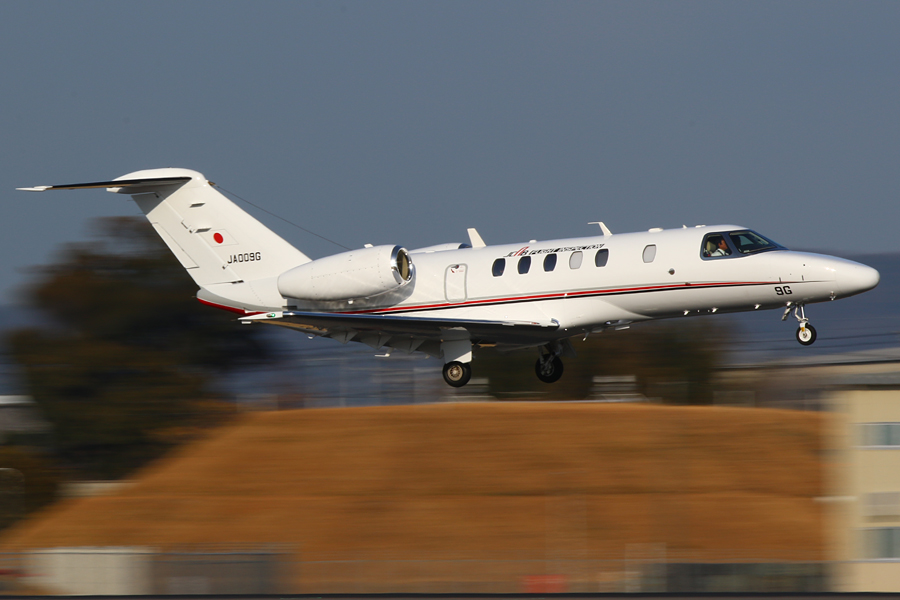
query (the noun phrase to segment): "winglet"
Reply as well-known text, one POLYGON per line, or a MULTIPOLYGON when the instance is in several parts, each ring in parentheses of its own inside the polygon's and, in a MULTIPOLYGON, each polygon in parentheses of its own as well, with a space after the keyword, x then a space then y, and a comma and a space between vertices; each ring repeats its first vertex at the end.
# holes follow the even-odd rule
POLYGON ((604 236, 609 236, 613 235, 612 233, 608 228, 603 222, 591 222, 587 224, 598 224, 604 236))
POLYGON ((486 247, 486 243, 485 243, 480 235, 475 228, 468 228, 467 230, 470 241, 471 246, 474 248, 486 247))
POLYGON ((15 189, 21 191, 38 192, 42 192, 52 188, 52 186, 37 186, 35 187, 29 187, 17 188, 15 189))

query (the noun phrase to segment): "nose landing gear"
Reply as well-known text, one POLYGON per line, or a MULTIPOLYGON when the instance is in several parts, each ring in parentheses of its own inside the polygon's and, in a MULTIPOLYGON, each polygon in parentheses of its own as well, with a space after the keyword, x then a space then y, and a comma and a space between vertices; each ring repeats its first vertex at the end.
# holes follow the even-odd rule
POLYGON ((817 339, 817 333, 814 327, 808 324, 799 326, 796 332, 797 339, 801 345, 811 345, 817 339))
POLYGON ((792 311, 795 317, 799 321, 799 326, 796 332, 796 337, 799 343, 805 346, 813 344, 817 337, 817 333, 814 327, 808 323, 808 319, 805 315, 804 304, 798 304, 788 303, 781 320, 785 321, 792 311))

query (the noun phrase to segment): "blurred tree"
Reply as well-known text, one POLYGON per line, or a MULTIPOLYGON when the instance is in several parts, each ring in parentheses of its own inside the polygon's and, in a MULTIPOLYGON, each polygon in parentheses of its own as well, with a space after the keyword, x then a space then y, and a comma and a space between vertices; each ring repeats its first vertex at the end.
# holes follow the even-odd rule
POLYGON ((701 318, 674 322, 655 322, 636 325, 629 330, 590 335, 584 342, 575 337, 572 342, 578 357, 564 357, 565 370, 561 380, 552 384, 544 384, 535 377, 534 366, 538 352, 501 353, 491 349, 480 349, 474 368, 477 376, 488 376, 491 394, 502 398, 583 399, 590 395, 594 376, 635 376, 638 392, 668 403, 683 404, 708 404, 712 402, 714 377, 727 352, 723 331, 733 331, 723 326, 722 321, 701 318))
POLYGON ((256 327, 239 327, 229 315, 204 307, 192 299, 197 288, 145 220, 134 218, 110 218, 98 220, 96 240, 65 247, 57 264, 45 267, 37 281, 25 291, 25 302, 47 319, 43 327, 14 330, 8 338, 11 355, 22 368, 29 391, 54 430, 52 447, 63 465, 84 477, 105 478, 122 476, 224 414, 227 405, 214 400, 212 384, 216 374, 265 359, 268 355, 256 327))
POLYGON ((25 515, 52 502, 55 498, 59 480, 58 470, 42 454, 23 447, 6 446, 0 448, 0 502, 0 529, 4 529, 25 515))

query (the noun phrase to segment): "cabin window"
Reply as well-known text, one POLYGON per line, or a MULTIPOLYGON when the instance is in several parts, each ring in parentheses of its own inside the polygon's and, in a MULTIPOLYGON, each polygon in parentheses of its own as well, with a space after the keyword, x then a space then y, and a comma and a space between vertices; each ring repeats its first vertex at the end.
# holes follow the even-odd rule
POLYGON ((554 270, 556 266, 557 262, 557 254, 553 253, 545 256, 543 263, 543 268, 545 272, 550 272, 554 270))
POLYGON ((518 266, 518 274, 526 274, 530 270, 531 262, 531 256, 524 256, 519 259, 518 266))
POLYGON ((581 266, 583 258, 583 254, 580 250, 572 253, 569 259, 569 265, 570 269, 577 269, 581 266))
POLYGON ((503 275, 505 268, 505 258, 500 258, 495 260, 492 266, 492 273, 494 277, 498 277, 503 275))
POLYGON ((644 248, 642 257, 644 263, 652 263, 655 258, 657 249, 656 245, 648 245, 644 248))
POLYGON ((601 249, 596 252, 595 258, 595 267, 605 267, 608 261, 609 253, 608 249, 601 249))

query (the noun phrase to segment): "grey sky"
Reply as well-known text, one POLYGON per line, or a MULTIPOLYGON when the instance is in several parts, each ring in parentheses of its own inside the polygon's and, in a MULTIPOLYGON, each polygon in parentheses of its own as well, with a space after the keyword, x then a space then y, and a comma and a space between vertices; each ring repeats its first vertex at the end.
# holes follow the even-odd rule
MULTIPOLYGON (((410 248, 466 239, 465 227, 476 226, 488 243, 593 234, 589 221, 604 220, 614 232, 725 222, 752 226, 788 247, 830 250, 836 254, 899 251, 900 123, 900 2, 223 2, 26 2, 0 3, 0 78, 2 82, 0 198, 2 214, 0 302, 62 243, 85 238, 92 217, 138 213, 132 203, 101 191, 25 194, 14 187, 113 178, 137 169, 171 166, 194 168, 224 187, 346 246, 397 242, 410 248)), ((255 216, 314 258, 340 249, 250 208, 255 216)))

